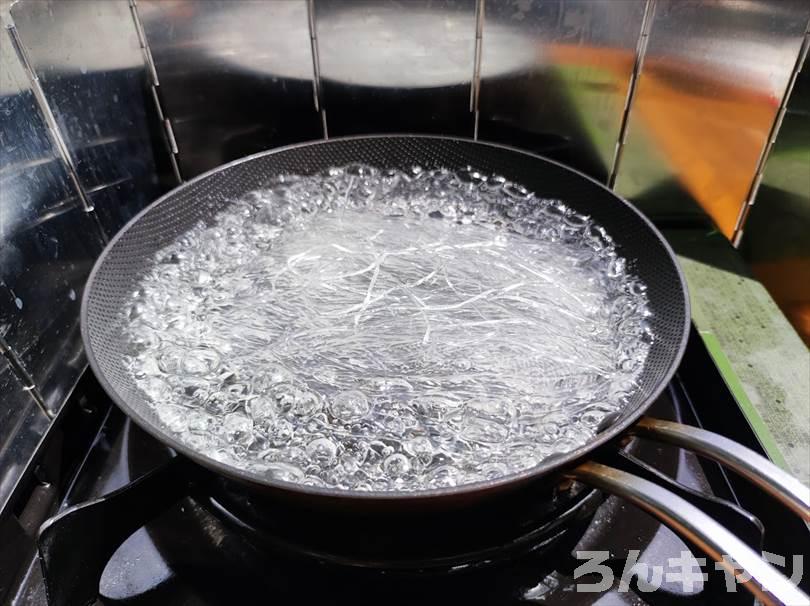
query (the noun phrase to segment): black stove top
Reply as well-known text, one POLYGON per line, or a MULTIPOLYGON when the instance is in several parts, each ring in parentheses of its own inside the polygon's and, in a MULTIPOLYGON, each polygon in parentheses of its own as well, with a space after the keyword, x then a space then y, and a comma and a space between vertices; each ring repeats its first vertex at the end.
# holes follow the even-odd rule
MULTIPOLYGON (((356 535, 327 518, 283 508, 263 514, 264 524, 256 525, 244 507, 234 516, 232 504, 203 493, 185 497, 133 533, 108 560, 101 578, 99 603, 208 605, 261 603, 284 604, 624 604, 660 606, 674 604, 753 604, 753 600, 742 587, 729 594, 724 577, 671 531, 631 505, 575 485, 559 497, 554 511, 537 512, 525 495, 509 509, 493 510, 488 516, 456 520, 450 529, 426 526, 430 547, 404 553, 400 543, 386 551, 386 534, 369 531, 356 535)), ((0 594, 19 604, 46 604, 45 582, 30 540, 33 528, 57 507, 64 509, 121 488, 167 462, 167 450, 123 417, 106 399, 89 375, 68 404, 76 410, 64 422, 56 454, 62 459, 56 481, 42 481, 48 473, 46 456, 25 506, 17 506, 17 522, 22 531, 12 537, 18 546, 16 566, 0 567, 0 594), (83 449, 73 442, 85 440, 83 449)), ((801 554, 808 544, 808 529, 755 489, 715 465, 677 448, 636 440, 623 457, 648 474, 663 474, 699 494, 713 515, 755 547, 786 557, 784 569, 790 575, 793 554, 801 554)), ((662 418, 697 424, 762 451, 698 337, 693 333, 680 371, 649 414, 662 418)), ((0 538, 10 536, 7 522, 0 533, 0 538)))

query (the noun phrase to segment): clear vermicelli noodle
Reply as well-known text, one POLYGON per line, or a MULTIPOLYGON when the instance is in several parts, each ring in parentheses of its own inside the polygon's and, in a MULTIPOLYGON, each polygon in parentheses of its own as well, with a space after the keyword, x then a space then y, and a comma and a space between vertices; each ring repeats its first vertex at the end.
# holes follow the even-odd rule
POLYGON ((293 482, 355 490, 406 491, 466 484, 531 468, 553 453, 565 453, 588 442, 605 419, 622 409, 635 389, 652 341, 645 287, 626 267, 605 230, 559 201, 543 199, 504 178, 474 171, 421 170, 399 171, 353 165, 310 176, 287 175, 229 204, 210 224, 200 224, 157 253, 152 267, 141 279, 121 320, 129 349, 126 366, 163 425, 183 443, 201 453, 234 466, 293 482))

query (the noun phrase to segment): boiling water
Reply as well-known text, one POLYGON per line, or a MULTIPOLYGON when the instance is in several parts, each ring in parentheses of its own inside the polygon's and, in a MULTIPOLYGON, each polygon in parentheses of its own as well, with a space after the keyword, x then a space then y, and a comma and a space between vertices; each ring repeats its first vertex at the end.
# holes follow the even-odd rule
POLYGON ((588 442, 605 419, 623 408, 633 391, 651 344, 645 287, 629 273, 604 230, 558 201, 540 199, 518 185, 473 171, 381 171, 365 166, 352 166, 315 176, 287 176, 232 203, 208 225, 201 224, 158 253, 131 300, 124 323, 125 337, 131 346, 127 367, 162 423, 185 444, 219 461, 288 481, 357 490, 414 490, 465 484, 530 468, 554 453, 564 453, 588 442))

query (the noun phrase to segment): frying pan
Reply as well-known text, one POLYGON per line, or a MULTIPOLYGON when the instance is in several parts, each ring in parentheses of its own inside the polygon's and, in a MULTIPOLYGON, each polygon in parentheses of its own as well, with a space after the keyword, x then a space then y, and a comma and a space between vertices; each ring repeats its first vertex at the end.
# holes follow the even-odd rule
POLYGON ((756 596, 768 604, 807 603, 807 596, 739 539, 690 503, 654 483, 592 460, 608 445, 628 435, 640 435, 688 448, 720 462, 753 481, 806 520, 810 520, 810 495, 802 484, 759 455, 723 437, 696 428, 642 417, 670 380, 682 357, 690 325, 689 299, 684 278, 670 247, 653 225, 630 204, 590 178, 547 159, 503 146, 452 138, 402 135, 342 138, 296 145, 253 155, 205 173, 163 196, 132 219, 106 248, 93 269, 83 295, 81 325, 89 363, 104 388, 123 411, 150 434, 194 462, 236 483, 247 493, 273 498, 294 498, 328 509, 371 511, 383 516, 420 508, 453 510, 535 482, 557 483, 570 479, 619 495, 660 519, 735 574, 746 570, 751 580, 738 579, 756 596), (141 276, 150 268, 154 254, 200 221, 208 222, 232 201, 263 186, 280 174, 312 174, 331 167, 359 162, 382 168, 406 169, 415 166, 456 170, 470 166, 488 173, 496 173, 521 184, 545 198, 557 198, 576 211, 590 216, 613 236, 618 253, 627 259, 629 271, 646 282, 654 341, 638 381, 639 386, 621 415, 586 445, 521 472, 486 481, 445 488, 406 492, 363 492, 301 485, 270 478, 211 459, 182 443, 164 428, 125 368, 124 307, 141 276))

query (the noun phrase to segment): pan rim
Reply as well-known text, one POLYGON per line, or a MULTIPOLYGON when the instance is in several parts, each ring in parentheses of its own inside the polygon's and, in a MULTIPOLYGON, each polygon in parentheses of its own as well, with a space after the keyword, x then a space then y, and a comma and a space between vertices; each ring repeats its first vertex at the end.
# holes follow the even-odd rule
POLYGON ((685 277, 674 251, 656 226, 631 203, 594 178, 552 159, 513 146, 461 137, 412 133, 377 133, 369 135, 356 135, 313 140, 270 149, 243 157, 213 168, 181 184, 162 195, 133 216, 110 240, 96 260, 83 289, 80 317, 81 333, 89 365, 103 389, 118 407, 142 429, 159 441, 198 464, 225 477, 253 485, 316 497, 345 500, 387 501, 400 503, 442 497, 457 497, 514 486, 543 477, 572 466, 623 433, 635 423, 657 399, 671 381, 682 359, 690 333, 691 317, 690 295, 685 277), (448 487, 408 491, 364 491, 315 486, 271 478, 224 463, 199 452, 184 444, 169 433, 145 418, 122 398, 100 369, 93 350, 88 327, 88 302, 96 276, 103 266, 107 256, 117 243, 143 216, 178 192, 220 171, 258 158, 298 148, 329 144, 333 142, 392 138, 441 140, 485 146, 522 154, 553 165, 589 181, 612 196, 640 219, 669 255, 684 296, 684 320, 677 349, 661 379, 645 400, 614 424, 601 432, 585 444, 569 452, 545 459, 533 467, 496 478, 448 487))

